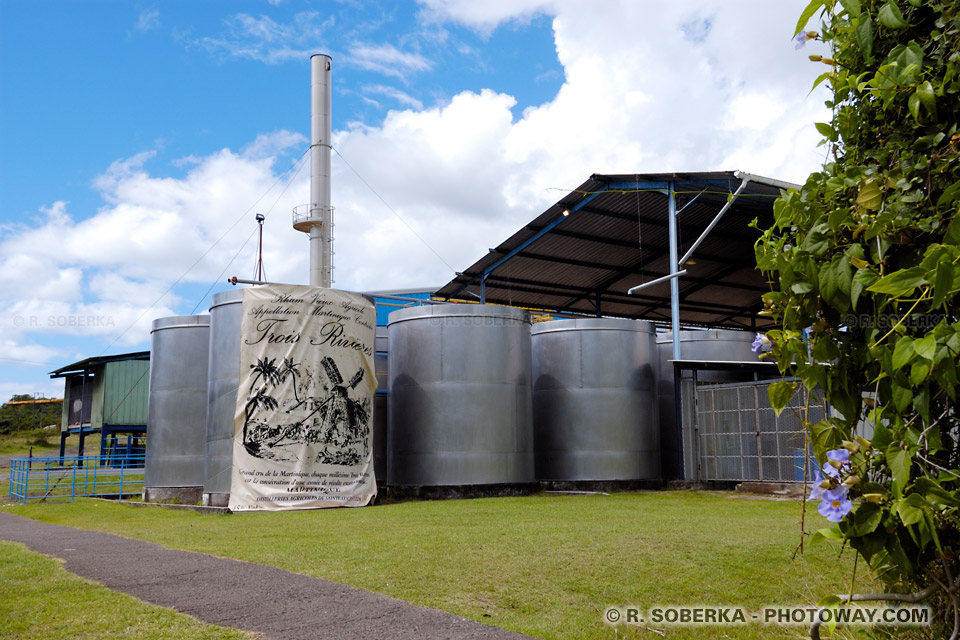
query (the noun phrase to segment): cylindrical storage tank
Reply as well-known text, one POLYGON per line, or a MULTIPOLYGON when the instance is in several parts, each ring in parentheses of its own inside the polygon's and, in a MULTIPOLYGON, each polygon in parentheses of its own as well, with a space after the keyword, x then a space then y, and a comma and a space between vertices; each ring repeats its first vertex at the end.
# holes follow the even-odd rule
MULTIPOLYGON (((656 337, 660 371, 659 376, 659 398, 661 433, 661 461, 664 478, 669 479, 681 477, 678 455, 680 444, 677 434, 674 387, 673 342, 671 332, 659 333, 656 337)), ((744 331, 712 329, 680 331, 681 359, 686 360, 751 362, 758 362, 758 355, 752 351, 753 333, 744 331)), ((687 402, 682 409, 685 415, 684 422, 692 426, 683 435, 683 479, 689 481, 694 481, 697 461, 692 429, 693 391, 692 380, 687 380, 685 384, 683 395, 687 402)), ((717 371, 698 371, 698 382, 732 382, 752 378, 752 374, 717 371)))
POLYGON ((153 322, 151 334, 146 458, 143 497, 146 501, 176 500, 194 504, 200 501, 205 483, 206 417, 207 413, 208 357, 211 319, 206 315, 160 317, 153 322))
POLYGON ((449 486, 524 483, 534 482, 532 434, 530 324, 529 314, 521 309, 500 306, 443 304, 408 308, 392 312, 388 318, 390 354, 389 361, 388 484, 404 486, 449 486))
POLYGON ((624 319, 592 318, 543 322, 532 326, 532 343, 534 434, 536 476, 539 481, 583 481, 660 480, 659 426, 657 420, 656 376, 657 372, 655 333, 651 323, 624 319))
POLYGON ((375 343, 375 371, 378 383, 378 387, 374 400, 373 445, 374 471, 378 484, 384 485, 387 479, 388 395, 388 369, 389 355, 388 328, 384 326, 376 326, 375 343))
POLYGON ((211 300, 208 381, 208 403, 206 427, 206 456, 203 504, 209 506, 228 506, 233 462, 234 421, 239 383, 239 369, 243 289, 232 289, 215 294, 211 300))

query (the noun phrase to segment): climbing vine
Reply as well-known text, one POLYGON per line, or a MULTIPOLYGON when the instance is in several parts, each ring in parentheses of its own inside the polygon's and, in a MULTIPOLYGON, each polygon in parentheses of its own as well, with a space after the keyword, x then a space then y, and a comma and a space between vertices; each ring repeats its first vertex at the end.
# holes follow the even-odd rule
POLYGON ((776 383, 771 389, 771 402, 782 409, 800 384, 820 392, 835 411, 830 419, 807 425, 814 453, 823 470, 813 482, 822 512, 834 525, 816 532, 811 541, 835 540, 854 549, 888 591, 884 599, 932 603, 937 617, 934 637, 960 638, 960 365, 960 38, 960 2, 923 0, 814 0, 804 11, 797 26, 797 47, 814 38, 829 44, 832 55, 809 57, 824 69, 814 86, 827 83, 832 90, 830 123, 818 123, 828 161, 798 190, 787 191, 774 205, 775 221, 756 244, 757 267, 769 276, 774 290, 764 295, 765 309, 781 327, 768 333, 773 356, 782 373, 800 381, 776 383), (805 30, 815 16, 820 20, 819 29, 805 30))

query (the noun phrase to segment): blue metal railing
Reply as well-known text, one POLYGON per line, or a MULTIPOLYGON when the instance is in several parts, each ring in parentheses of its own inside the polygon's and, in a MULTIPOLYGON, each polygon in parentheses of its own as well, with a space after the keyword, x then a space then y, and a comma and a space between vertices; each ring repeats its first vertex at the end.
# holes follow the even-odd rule
POLYGON ((107 466, 103 456, 89 456, 30 458, 11 459, 9 498, 25 504, 32 500, 43 502, 71 502, 77 497, 89 496, 119 498, 139 494, 143 489, 145 456, 134 454, 122 457, 112 456, 107 466))

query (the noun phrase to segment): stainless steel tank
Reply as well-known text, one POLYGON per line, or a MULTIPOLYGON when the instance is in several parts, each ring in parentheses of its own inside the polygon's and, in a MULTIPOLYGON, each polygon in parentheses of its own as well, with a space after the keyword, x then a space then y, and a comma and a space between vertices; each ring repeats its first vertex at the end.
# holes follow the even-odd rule
POLYGON ((203 503, 208 506, 228 506, 233 462, 234 422, 239 382, 239 368, 243 289, 232 289, 215 294, 211 300, 208 382, 208 403, 206 427, 206 458, 203 503))
POLYGON ((380 484, 385 484, 387 479, 388 396, 389 391, 388 382, 388 369, 389 355, 388 328, 384 326, 377 326, 375 341, 375 370, 378 383, 378 387, 374 400, 373 431, 373 452, 375 476, 380 484))
MULTIPOLYGON (((685 403, 682 407, 684 430, 682 443, 678 442, 675 414, 673 350, 672 333, 659 333, 656 338, 659 361, 659 401, 661 456, 662 471, 665 479, 681 478, 678 456, 680 445, 683 444, 683 479, 690 481, 695 480, 695 471, 697 466, 695 435, 693 431, 694 390, 692 379, 684 379, 682 394, 685 403)), ((690 330, 680 332, 681 358, 687 360, 750 362, 758 362, 758 355, 752 351, 753 333, 744 331, 715 329, 702 331, 690 330)), ((732 382, 753 378, 750 374, 715 371, 698 371, 698 382, 732 382)))
POLYGON ((146 459, 143 499, 149 501, 178 500, 185 503, 196 503, 200 501, 205 481, 206 419, 207 412, 208 356, 210 332, 210 317, 206 315, 160 317, 153 322, 151 334, 146 459))
POLYGON ((488 305, 441 305, 406 308, 389 314, 389 355, 388 485, 447 486, 534 482, 532 435, 530 324, 528 313, 520 309, 488 305))
POLYGON ((583 481, 633 480, 660 480, 659 426, 657 420, 657 358, 654 329, 651 323, 624 319, 591 318, 537 323, 532 329, 533 403, 536 476, 538 480, 583 481))

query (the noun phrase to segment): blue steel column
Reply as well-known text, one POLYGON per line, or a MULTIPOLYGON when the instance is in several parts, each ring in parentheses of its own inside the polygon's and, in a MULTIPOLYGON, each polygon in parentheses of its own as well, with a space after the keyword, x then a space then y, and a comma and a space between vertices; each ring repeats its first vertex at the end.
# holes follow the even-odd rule
MULTIPOLYGON (((674 376, 675 421, 677 437, 678 474, 681 479, 685 479, 689 476, 684 470, 682 410, 680 375, 680 369, 675 363, 673 368, 674 376)), ((676 216, 675 184, 672 180, 669 185, 668 196, 669 269, 667 273, 675 273, 678 269, 677 223, 676 216)), ((673 361, 681 360, 681 353, 679 331, 679 277, 674 277, 670 281, 672 345, 673 361)))

